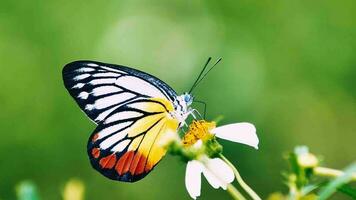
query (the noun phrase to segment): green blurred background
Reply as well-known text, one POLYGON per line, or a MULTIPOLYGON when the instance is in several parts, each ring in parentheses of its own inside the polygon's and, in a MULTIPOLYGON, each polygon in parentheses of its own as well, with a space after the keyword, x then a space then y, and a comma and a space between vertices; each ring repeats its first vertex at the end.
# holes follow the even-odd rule
MULTIPOLYGON (((287 167, 281 156, 296 145, 307 144, 313 153, 325 155, 325 165, 336 168, 342 168, 355 159, 356 97, 356 4, 355 0, 329 1, 242 0, 234 1, 186 1, 182 0, 164 1, 127 1, 41 0, 23 1, 0 0, 0 125, 1 129, 0 152, 0 199, 15 199, 15 184, 28 179, 36 183, 42 199, 61 199, 60 193, 66 181, 73 177, 82 180, 86 187, 86 199, 190 199, 184 185, 185 165, 175 157, 166 156, 153 172, 144 179, 133 184, 110 181, 92 169, 86 155, 87 138, 95 127, 71 98, 63 85, 61 71, 65 64, 74 60, 87 59, 132 66, 161 78, 179 93, 188 90, 208 56, 223 57, 223 61, 200 85, 195 92, 196 98, 208 102, 208 120, 223 114, 222 123, 245 121, 255 123, 260 140, 260 147, 258 151, 242 145, 223 142, 226 157, 231 159, 247 182, 265 199, 269 193, 279 190, 286 191, 282 181, 281 170, 287 167)), ((230 199, 223 190, 213 190, 204 179, 201 199, 230 199)))

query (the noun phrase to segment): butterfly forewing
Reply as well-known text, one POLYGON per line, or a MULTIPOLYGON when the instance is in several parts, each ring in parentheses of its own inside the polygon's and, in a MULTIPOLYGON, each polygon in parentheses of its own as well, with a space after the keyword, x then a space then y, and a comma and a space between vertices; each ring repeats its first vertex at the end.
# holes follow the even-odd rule
POLYGON ((109 113, 126 103, 139 98, 159 98, 166 99, 173 102, 177 95, 173 89, 159 79, 148 74, 128 67, 91 61, 76 61, 66 65, 63 70, 63 78, 65 86, 71 95, 76 101, 80 107, 88 116, 91 119, 97 123, 103 120, 109 113))

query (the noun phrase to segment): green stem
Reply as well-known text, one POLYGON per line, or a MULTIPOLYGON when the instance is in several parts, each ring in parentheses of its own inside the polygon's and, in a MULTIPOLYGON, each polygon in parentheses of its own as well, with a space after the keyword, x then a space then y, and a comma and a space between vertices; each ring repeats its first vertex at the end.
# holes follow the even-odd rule
POLYGON ((232 199, 239 200, 246 200, 244 196, 231 184, 228 184, 227 189, 228 193, 234 198, 232 199))
POLYGON ((218 155, 232 168, 232 169, 235 175, 237 181, 244 190, 250 195, 253 200, 261 200, 261 199, 244 181, 237 170, 231 162, 221 154, 218 155))
MULTIPOLYGON (((323 167, 315 167, 313 170, 314 174, 320 176, 326 177, 330 177, 335 178, 340 176, 344 174, 344 172, 339 170, 323 167)), ((351 177, 351 181, 356 181, 356 173, 353 173, 351 177)))

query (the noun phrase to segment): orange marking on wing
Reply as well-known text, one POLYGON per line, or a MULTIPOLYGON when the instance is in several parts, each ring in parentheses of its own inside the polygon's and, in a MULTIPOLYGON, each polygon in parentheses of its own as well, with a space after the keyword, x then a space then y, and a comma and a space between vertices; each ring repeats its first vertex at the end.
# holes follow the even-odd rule
POLYGON ((147 162, 145 168, 145 172, 147 172, 151 170, 152 170, 153 164, 149 162, 147 162))
POLYGON ((100 155, 100 149, 98 148, 93 148, 91 153, 93 154, 91 155, 95 158, 98 158, 100 155))
POLYGON ((131 150, 128 156, 124 166, 123 169, 122 173, 124 173, 128 172, 134 156, 134 152, 132 151, 131 150))
POLYGON ((105 157, 100 160, 99 164, 100 164, 102 168, 109 168, 109 169, 113 168, 116 163, 116 156, 115 154, 111 154, 111 155, 105 157))
POLYGON ((120 158, 117 163, 115 168, 118 174, 121 175, 124 173, 125 173, 124 170, 127 163, 128 161, 132 162, 129 160, 131 156, 131 159, 134 153, 134 151, 129 151, 125 153, 120 157, 120 158))
POLYGON ((135 173, 135 169, 136 171, 137 166, 142 155, 140 154, 142 153, 137 152, 134 157, 131 164, 130 169, 129 169, 132 175, 136 174, 135 173))
POLYGON ((97 132, 94 136, 93 134, 92 141, 93 143, 98 139, 99 135, 97 132))
POLYGON ((115 168, 118 174, 121 175, 122 175, 123 168, 126 160, 129 154, 129 152, 127 152, 123 154, 118 161, 115 168))
POLYGON ((147 160, 145 156, 141 156, 139 162, 135 171, 135 175, 142 174, 144 171, 146 163, 146 159, 147 160))

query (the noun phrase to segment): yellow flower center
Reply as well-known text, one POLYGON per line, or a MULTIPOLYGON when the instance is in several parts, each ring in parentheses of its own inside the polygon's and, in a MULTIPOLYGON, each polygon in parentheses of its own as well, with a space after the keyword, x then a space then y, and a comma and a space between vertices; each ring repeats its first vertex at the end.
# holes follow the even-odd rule
POLYGON ((183 145, 185 146, 189 146, 194 144, 200 139, 203 141, 205 141, 209 139, 214 135, 210 133, 210 129, 211 130, 216 127, 216 123, 214 122, 208 122, 204 120, 198 120, 200 121, 193 120, 183 138, 183 145))

